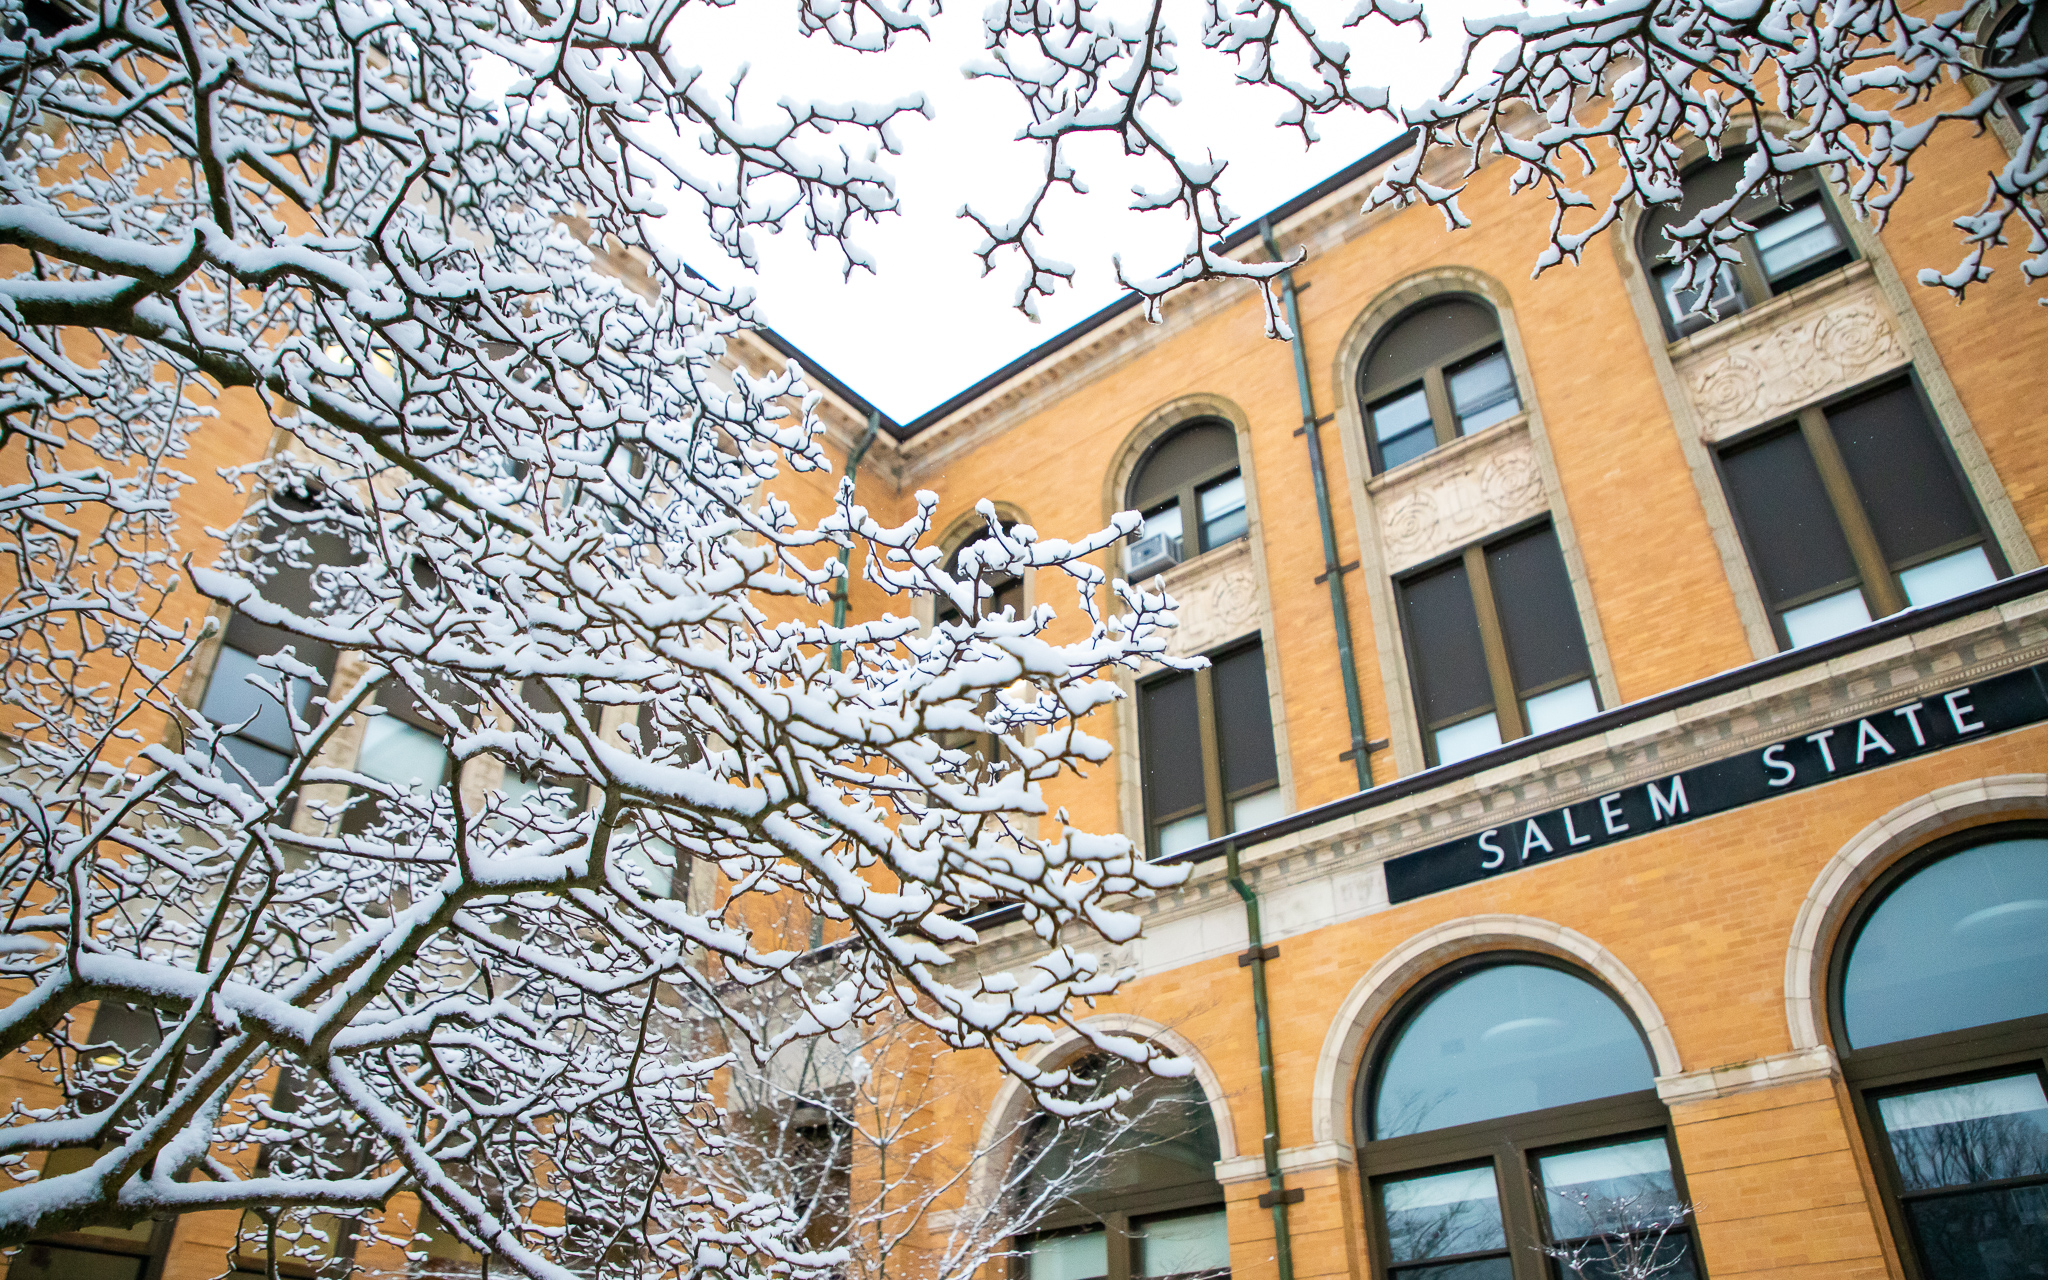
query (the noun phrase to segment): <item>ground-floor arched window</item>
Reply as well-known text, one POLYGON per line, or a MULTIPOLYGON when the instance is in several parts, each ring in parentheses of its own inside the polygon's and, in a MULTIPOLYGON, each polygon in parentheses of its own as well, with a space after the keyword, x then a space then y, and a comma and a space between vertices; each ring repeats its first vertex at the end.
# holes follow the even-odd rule
POLYGON ((1554 1250, 1576 1251, 1597 1261, 1586 1274, 1607 1274, 1604 1259, 1633 1249, 1673 1278, 1703 1275, 1686 1219, 1684 1188, 1666 1109, 1655 1093, 1652 1059, 1639 1027, 1614 997, 1587 977, 1542 955, 1499 952, 1463 960, 1432 976, 1406 998, 1373 1039, 1357 1102, 1361 1170, 1365 1177, 1375 1276, 1395 1280, 1536 1280, 1561 1274, 1554 1250))
POLYGON ((1850 1085, 1909 1272, 1920 1280, 2012 1280, 2048 1276, 2048 823, 1985 827, 1924 849, 1881 876, 1846 919, 1834 957, 1831 1013, 1845 1078, 1850 1085))

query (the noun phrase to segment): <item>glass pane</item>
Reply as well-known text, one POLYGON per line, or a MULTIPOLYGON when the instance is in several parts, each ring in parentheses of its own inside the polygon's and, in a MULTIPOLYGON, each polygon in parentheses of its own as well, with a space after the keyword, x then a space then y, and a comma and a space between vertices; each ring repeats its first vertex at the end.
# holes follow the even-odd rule
POLYGON ((1200 490, 1197 495, 1202 523, 1202 545, 1204 550, 1215 548, 1245 535, 1248 528, 1243 478, 1238 473, 1200 490))
POLYGON ((1147 814, 1155 821, 1164 817, 1179 817, 1191 809, 1200 811, 1205 803, 1202 749, 1194 674, 1183 673, 1139 686, 1141 773, 1147 814))
POLYGON ((1671 1173, 1668 1149, 1662 1135, 1594 1148, 1539 1157, 1537 1162, 1553 1238, 1565 1240, 1658 1227, 1681 1218, 1679 1200, 1671 1173))
POLYGON ((418 784, 438 785, 444 780, 449 758, 441 739, 388 713, 369 718, 356 767, 357 771, 380 781, 399 786, 418 784))
POLYGON ((1838 250, 1842 243, 1817 200, 1761 223, 1752 236, 1766 275, 1775 280, 1838 250))
POLYGON ((1380 446, 1383 469, 1390 469, 1430 451, 1436 442, 1425 390, 1418 386, 1409 392, 1373 407, 1370 411, 1373 429, 1380 446))
POLYGON ((1827 420, 1887 564, 1895 566, 1980 538, 1980 526, 1960 480, 1915 388, 1906 381, 1828 410, 1827 420))
POLYGON ((24 1245, 11 1262, 7 1274, 15 1280, 141 1280, 148 1260, 144 1257, 91 1251, 37 1243, 24 1245))
POLYGON ((2035 1185, 1913 1201, 1905 1205, 1925 1274, 1947 1280, 2034 1280, 2044 1274, 2042 1259, 2048 1259, 2048 1186, 2035 1185))
POLYGON ((1101 1228, 1081 1232, 1037 1238, 1027 1246, 1026 1269, 1028 1280, 1090 1280, 1107 1275, 1106 1234, 1101 1228))
POLYGON ((1846 634, 1870 623, 1871 619, 1867 604, 1860 588, 1851 588, 1784 612, 1782 617, 1791 647, 1798 648, 1846 634))
POLYGON ((1390 1271, 1391 1280, 1514 1280, 1511 1258, 1499 1256, 1444 1264, 1395 1268, 1390 1271))
POLYGON ((1141 1277, 1159 1277, 1228 1271, 1230 1264, 1225 1211, 1220 1206, 1211 1210, 1138 1221, 1134 1226, 1134 1274, 1141 1277))
POLYGON ((1407 1022, 1381 1065, 1375 1093, 1373 1129, 1377 1138, 1395 1137, 1653 1088, 1653 1069, 1633 1023, 1611 997, 1584 980, 1548 966, 1510 962, 1487 967, 1462 978, 1428 1000, 1407 1022))
POLYGON ((1572 587, 1554 528, 1546 524, 1487 547, 1484 558, 1508 652, 1510 673, 1517 691, 1544 688, 1570 677, 1590 675, 1591 666, 1572 587))
POLYGON ((1270 700, 1262 644, 1236 650, 1215 660, 1211 675, 1224 795, 1237 795, 1277 781, 1278 776, 1270 700))
POLYGON ((637 828, 621 828, 618 833, 621 843, 614 845, 624 866, 629 869, 629 879, 638 879, 644 883, 643 893, 655 898, 680 898, 678 879, 680 873, 680 860, 672 843, 655 836, 640 833, 637 828))
POLYGON ((243 738, 231 736, 220 740, 227 754, 251 775, 258 786, 269 787, 285 776, 291 757, 243 738))
POLYGON ((1797 427, 1722 454, 1722 466, 1732 504, 1767 604, 1775 608, 1828 588, 1839 588, 1858 579, 1858 572, 1813 459, 1797 427))
POLYGON ((1127 500, 1129 507, 1139 510, 1155 507, 1189 482, 1237 464, 1237 440, 1234 428, 1225 422, 1209 420, 1186 427, 1154 445, 1131 479, 1127 500))
POLYGON ((1164 857, 1205 843, 1209 838, 1206 814, 1198 813, 1163 825, 1158 829, 1158 847, 1157 856, 1164 857))
POLYGON ((1451 764, 1483 754, 1502 745, 1497 716, 1491 711, 1436 731, 1433 737, 1438 765, 1451 764))
POLYGON ((249 682, 253 679, 270 686, 284 679, 294 709, 303 715, 311 694, 310 682, 260 666, 255 656, 231 647, 221 647, 199 711, 216 725, 231 726, 250 719, 248 725, 238 731, 241 736, 289 754, 292 742, 285 710, 276 699, 249 682))
POLYGON ((1424 727, 1445 725, 1493 708, 1493 693, 1467 573, 1459 561, 1399 584, 1410 655, 1417 681, 1420 718, 1424 727))
POLYGON ((1695 310, 1695 304, 1702 289, 1680 290, 1679 283, 1683 275, 1682 268, 1675 266, 1663 268, 1655 275, 1666 310, 1674 325, 1682 332, 1692 331, 1741 312, 1745 307, 1732 267, 1720 262, 1707 286, 1711 290, 1709 308, 1695 310))
POLYGON ((1997 575, 1983 547, 1977 546, 1901 571, 1898 578, 1910 606, 1919 607, 1938 603, 1997 582, 1997 575))
POLYGON ((1901 1185, 1907 1191, 1928 1190, 2048 1174, 2048 1105, 2038 1076, 2030 1073, 1884 1098, 1876 1104, 1898 1168, 1901 1185))
POLYGON ((1842 997, 1844 1023, 1852 1046, 1859 1048, 2048 1013, 2048 839, 2003 840, 1968 849, 1929 865, 1898 885, 1869 916, 1856 938, 1846 967, 1842 997))
POLYGON ((1391 1260, 1400 1263, 1505 1248, 1506 1239, 1492 1166, 1387 1181, 1380 1188, 1391 1260))
POLYGON ((1267 791, 1235 801, 1231 807, 1232 831, 1242 831, 1274 821, 1286 816, 1287 810, 1281 790, 1277 786, 1267 791))
POLYGON ((1594 715, 1600 710, 1594 685, 1591 680, 1586 680, 1552 690, 1529 699, 1523 704, 1530 734, 1538 734, 1577 723, 1594 715))
POLYGON ((1471 434, 1518 413, 1521 407, 1511 368, 1504 351, 1496 350, 1449 372, 1446 380, 1460 434, 1471 434))

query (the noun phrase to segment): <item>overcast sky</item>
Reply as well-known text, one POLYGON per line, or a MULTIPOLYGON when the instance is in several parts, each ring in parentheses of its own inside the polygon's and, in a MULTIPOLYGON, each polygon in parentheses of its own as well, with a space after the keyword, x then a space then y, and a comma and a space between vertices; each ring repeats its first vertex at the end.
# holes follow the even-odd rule
MULTIPOLYGON (((811 248, 797 231, 758 238, 762 268, 755 280, 765 320, 836 376, 899 422, 909 420, 1118 297, 1110 254, 1155 270, 1171 263, 1185 242, 1186 225, 1167 214, 1133 215, 1125 207, 1133 180, 1157 181, 1157 171, 1129 169, 1114 146, 1079 155, 1093 192, 1052 206, 1047 239, 1054 253, 1079 268, 1075 284, 1041 306, 1043 323, 1032 324, 1011 305, 1021 274, 1012 260, 984 279, 973 253, 980 232, 956 214, 965 201, 1006 218, 1015 211, 1035 163, 1035 148, 1012 141, 1023 115, 1013 91, 994 81, 968 81, 959 69, 980 54, 978 8, 958 0, 934 25, 934 41, 913 40, 885 55, 857 55, 792 35, 789 7, 742 4, 712 13, 693 6, 684 20, 710 74, 724 80, 743 58, 751 64, 750 93, 758 106, 780 97, 883 99, 921 88, 935 114, 900 126, 904 154, 893 160, 903 212, 857 233, 879 269, 843 280, 837 255, 811 248)), ((1222 184, 1226 203, 1241 217, 1253 218, 1340 169, 1394 133, 1388 122, 1355 117, 1322 122, 1323 141, 1311 150, 1271 125, 1283 105, 1276 96, 1232 84, 1230 62, 1200 49, 1196 13, 1185 6, 1175 26, 1185 78, 1185 102, 1165 118, 1174 137, 1203 141, 1230 163, 1222 184)), ((1428 96, 1450 71, 1455 50, 1444 36, 1464 16, 1503 9, 1503 0, 1429 0, 1430 20, 1440 36, 1427 44, 1377 28, 1347 33, 1365 81, 1393 84, 1398 97, 1428 96)), ((711 244, 699 214, 680 205, 664 224, 672 243, 698 270, 721 284, 741 283, 746 273, 711 244)), ((1335 30, 1348 4, 1325 4, 1324 30, 1335 30)))

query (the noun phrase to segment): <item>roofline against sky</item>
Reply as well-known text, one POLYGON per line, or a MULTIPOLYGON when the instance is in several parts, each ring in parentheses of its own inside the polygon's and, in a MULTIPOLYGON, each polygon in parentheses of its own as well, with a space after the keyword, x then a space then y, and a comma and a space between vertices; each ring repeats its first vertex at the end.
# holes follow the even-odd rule
MULTIPOLYGON (((1141 304, 1142 297, 1130 293, 1077 322, 906 423, 898 423, 853 390, 789 339, 766 325, 750 331, 804 368, 807 378, 842 401, 863 418, 879 417, 882 429, 898 442, 906 441, 1062 349, 1141 304)), ((1405 133, 1377 146, 1363 157, 1255 219, 1249 220, 1215 247, 1226 253, 1257 237, 1263 224, 1277 225, 1405 152, 1413 145, 1413 133, 1405 133)))

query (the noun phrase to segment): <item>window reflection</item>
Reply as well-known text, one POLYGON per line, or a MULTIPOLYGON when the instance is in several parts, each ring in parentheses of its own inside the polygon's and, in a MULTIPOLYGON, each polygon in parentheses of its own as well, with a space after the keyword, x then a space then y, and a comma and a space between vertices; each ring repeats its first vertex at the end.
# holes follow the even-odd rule
POLYGON ((1381 1201, 1390 1258, 1396 1264, 1393 1274, 1402 1277, 1508 1277, 1513 1271, 1505 1252, 1507 1241, 1492 1167, 1482 1167, 1389 1180, 1381 1185, 1381 1201), (1398 1264, 1437 1261, 1436 1266, 1404 1267, 1398 1264), (1463 1264, 1443 1265, 1447 1259, 1461 1259, 1463 1264))
POLYGON ((1927 1274, 1957 1280, 2011 1280, 2040 1275, 2048 1252, 2048 1104, 2039 1075, 2028 1073, 1890 1096, 1877 1100, 1877 1111, 1891 1150, 1908 1219, 1927 1274))
POLYGON ((1460 434, 1469 435, 1520 412, 1520 405, 1510 366, 1504 350, 1496 349, 1447 372, 1446 380, 1460 434))
POLYGON ((1677 1278, 1694 1276, 1689 1232, 1684 1228, 1687 1211, 1674 1182, 1668 1145, 1661 1135, 1538 1157, 1537 1166, 1554 1248, 1583 1263, 1581 1275, 1657 1275, 1677 1278))
POLYGON ((1139 1220, 1133 1226, 1133 1275, 1149 1280, 1166 1277, 1213 1276, 1227 1272, 1230 1266, 1225 1210, 1220 1206, 1189 1213, 1163 1215, 1139 1220))

